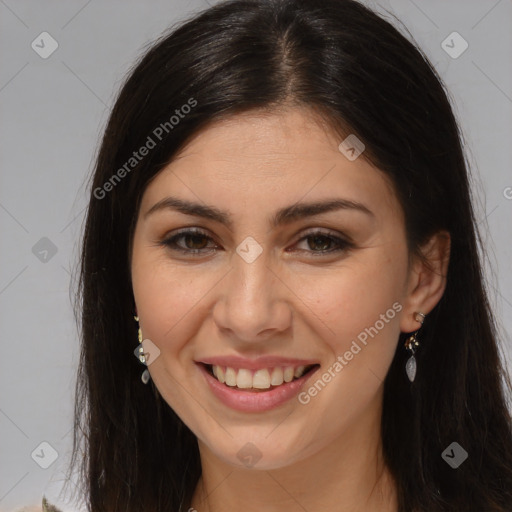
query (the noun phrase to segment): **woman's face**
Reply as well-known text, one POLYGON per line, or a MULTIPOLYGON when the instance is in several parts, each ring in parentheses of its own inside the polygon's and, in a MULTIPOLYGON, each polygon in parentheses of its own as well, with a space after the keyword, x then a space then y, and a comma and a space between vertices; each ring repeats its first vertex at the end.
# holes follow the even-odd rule
POLYGON ((395 196, 383 173, 349 150, 344 153, 338 147, 342 141, 316 122, 310 111, 296 109, 270 115, 241 115, 211 125, 187 145, 183 152, 152 181, 144 193, 135 231, 132 265, 133 290, 143 336, 145 349, 150 355, 149 373, 163 398, 197 436, 201 446, 225 462, 243 467, 252 459, 261 470, 282 467, 321 451, 337 439, 348 438, 367 425, 378 430, 382 398, 383 382, 394 355, 399 333, 415 329, 403 319, 408 291, 408 257, 402 212, 395 196), (297 367, 316 364, 312 371, 288 383, 297 367), (195 216, 173 206, 170 198, 196 207, 195 216), (335 201, 347 202, 336 208, 311 207, 335 201), (208 373, 205 363, 215 364, 218 379, 208 373))

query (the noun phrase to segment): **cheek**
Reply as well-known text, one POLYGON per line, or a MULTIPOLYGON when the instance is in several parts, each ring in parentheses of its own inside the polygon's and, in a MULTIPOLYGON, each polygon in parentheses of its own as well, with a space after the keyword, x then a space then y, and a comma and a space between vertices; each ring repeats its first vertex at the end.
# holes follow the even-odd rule
MULTIPOLYGON (((355 264, 319 283, 312 301, 312 312, 330 328, 321 330, 328 333, 323 339, 331 357, 325 361, 323 371, 300 398, 313 409, 321 410, 322 425, 330 425, 325 432, 326 436, 336 437, 341 429, 346 428, 368 408, 370 404, 378 402, 382 386, 394 356, 400 331, 400 313, 402 309, 400 294, 404 262, 398 257, 394 261, 383 258, 369 265, 355 264)), ((309 427, 313 433, 326 428, 319 423, 312 422, 309 427)))
MULTIPOLYGON (((400 332, 400 313, 402 309, 402 285, 406 270, 406 250, 394 252, 392 256, 382 251, 376 251, 371 255, 369 250, 364 258, 354 259, 343 268, 323 278, 315 283, 314 292, 309 294, 310 300, 310 308, 315 317, 321 319, 320 328, 321 335, 330 355, 327 365, 329 367, 338 361, 337 368, 330 368, 336 376, 330 389, 347 396, 357 396, 363 402, 370 400, 384 379, 394 356, 400 332)), ((303 279, 304 290, 309 279, 303 279)))
POLYGON ((143 337, 151 339, 160 349, 164 358, 171 363, 176 361, 177 356, 187 357, 186 340, 190 338, 197 327, 196 323, 190 320, 193 316, 196 309, 201 307, 201 302, 215 283, 213 279, 209 279, 205 273, 192 268, 188 269, 183 266, 172 265, 168 259, 160 256, 155 256, 141 251, 139 256, 134 252, 134 263, 132 269, 133 289, 143 335, 143 337))
POLYGON ((391 308, 387 316, 392 320, 396 318, 397 305, 393 310, 393 304, 401 300, 401 290, 404 273, 401 260, 398 256, 394 261, 390 258, 373 258, 368 261, 352 262, 345 267, 331 273, 316 277, 313 281, 314 287, 309 276, 303 276, 296 281, 298 288, 298 295, 306 298, 308 305, 318 318, 322 319, 324 327, 330 338, 343 339, 355 336, 365 328, 372 325, 391 308))

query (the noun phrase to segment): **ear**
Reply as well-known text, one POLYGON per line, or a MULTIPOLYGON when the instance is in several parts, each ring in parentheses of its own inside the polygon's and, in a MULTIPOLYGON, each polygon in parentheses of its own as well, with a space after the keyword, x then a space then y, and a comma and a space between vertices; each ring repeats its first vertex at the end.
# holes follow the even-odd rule
POLYGON ((426 261, 416 258, 410 270, 407 286, 407 295, 403 302, 404 306, 400 326, 402 332, 408 333, 418 330, 421 325, 415 318, 415 313, 420 312, 427 316, 433 310, 442 297, 446 287, 448 266, 450 258, 451 240, 450 234, 446 231, 440 231, 433 235, 421 249, 426 261))

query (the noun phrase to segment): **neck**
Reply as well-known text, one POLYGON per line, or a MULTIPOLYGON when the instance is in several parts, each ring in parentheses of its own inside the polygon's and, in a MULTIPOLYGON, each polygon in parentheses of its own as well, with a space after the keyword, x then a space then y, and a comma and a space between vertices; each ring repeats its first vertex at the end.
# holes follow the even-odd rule
POLYGON ((260 470, 235 467, 220 459, 203 443, 199 442, 202 468, 202 475, 196 487, 191 507, 199 512, 225 512, 235 510, 276 512, 284 510, 292 512, 318 512, 328 510, 340 512, 394 512, 398 510, 395 482, 383 460, 380 426, 381 410, 375 415, 375 410, 365 418, 359 418, 358 422, 311 456, 287 466, 270 470, 260 470))

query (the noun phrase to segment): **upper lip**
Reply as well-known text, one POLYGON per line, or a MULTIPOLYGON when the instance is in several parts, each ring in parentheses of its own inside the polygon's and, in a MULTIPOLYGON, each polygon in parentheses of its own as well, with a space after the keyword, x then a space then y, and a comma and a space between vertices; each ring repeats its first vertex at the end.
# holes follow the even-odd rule
POLYGON ((264 356, 253 359, 233 355, 231 356, 215 356, 202 359, 197 362, 210 365, 230 367, 236 369, 256 369, 279 367, 286 367, 291 366, 293 367, 315 365, 320 363, 318 361, 274 356, 264 356))

